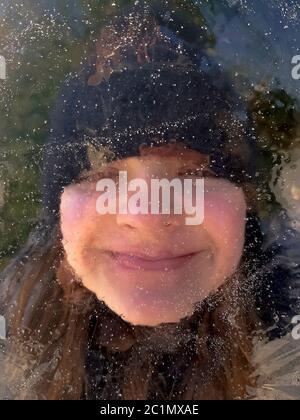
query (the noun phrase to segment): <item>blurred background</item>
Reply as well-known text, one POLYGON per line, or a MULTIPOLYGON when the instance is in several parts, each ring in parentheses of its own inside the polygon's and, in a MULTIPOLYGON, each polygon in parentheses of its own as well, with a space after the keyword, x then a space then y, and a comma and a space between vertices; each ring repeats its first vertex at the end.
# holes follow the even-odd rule
MULTIPOLYGON (((2 0, 0 4, 0 55, 6 66, 6 77, 0 78, 0 267, 2 269, 23 244, 32 228, 37 222, 40 211, 40 181, 42 150, 50 128, 50 115, 62 83, 74 72, 78 71, 92 41, 97 35, 106 18, 134 1, 78 0, 2 0)), ((206 56, 200 64, 208 72, 211 65, 217 65, 229 72, 238 92, 247 100, 248 107, 259 127, 261 147, 266 150, 265 161, 274 198, 286 208, 296 228, 300 229, 300 72, 298 80, 292 76, 293 67, 292 58, 300 54, 300 36, 299 25, 300 5, 298 0, 183 0, 155 1, 150 3, 165 7, 180 18, 180 31, 187 37, 194 36, 187 31, 188 23, 192 22, 200 27, 206 56)))

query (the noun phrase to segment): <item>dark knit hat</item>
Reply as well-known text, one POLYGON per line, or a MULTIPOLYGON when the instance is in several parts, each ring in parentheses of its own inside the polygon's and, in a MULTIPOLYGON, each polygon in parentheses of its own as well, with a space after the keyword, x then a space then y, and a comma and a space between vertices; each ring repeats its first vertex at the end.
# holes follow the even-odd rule
POLYGON ((78 73, 65 82, 53 114, 51 134, 46 147, 43 183, 44 206, 47 214, 58 216, 59 200, 63 187, 76 180, 81 171, 90 167, 89 147, 109 150, 112 160, 138 155, 141 145, 155 146, 174 141, 179 141, 192 148, 210 156, 212 170, 218 175, 239 183, 251 182, 255 171, 252 156, 254 144, 252 123, 241 100, 234 92, 228 75, 218 69, 210 68, 209 73, 202 64, 207 58, 203 51, 203 39, 198 27, 190 26, 188 40, 177 34, 175 21, 164 11, 154 10, 147 2, 127 9, 120 15, 114 18, 102 29, 84 66, 78 73))

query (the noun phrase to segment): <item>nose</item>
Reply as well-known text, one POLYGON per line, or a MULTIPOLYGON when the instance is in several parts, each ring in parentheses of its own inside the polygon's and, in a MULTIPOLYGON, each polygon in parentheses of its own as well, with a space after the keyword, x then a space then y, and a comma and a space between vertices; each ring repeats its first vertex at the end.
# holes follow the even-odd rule
POLYGON ((116 217, 117 225, 122 228, 125 228, 133 230, 153 231, 164 230, 168 231, 174 230, 180 227, 184 223, 183 219, 181 215, 167 214, 169 215, 161 214, 157 215, 149 214, 136 214, 138 215, 130 214, 118 214, 116 217))
POLYGON ((165 172, 162 173, 162 166, 154 167, 153 163, 147 165, 138 161, 135 166, 131 169, 130 174, 127 170, 127 182, 130 182, 130 188, 120 188, 117 199, 119 203, 122 203, 122 207, 125 212, 120 211, 121 207, 117 206, 116 222, 119 227, 135 230, 147 231, 150 232, 154 230, 159 231, 175 229, 181 226, 184 222, 184 215, 174 213, 176 208, 180 207, 176 205, 178 200, 182 200, 182 193, 180 189, 180 194, 172 194, 172 189, 170 189, 169 198, 163 196, 164 190, 155 190, 152 184, 153 178, 164 179, 165 172), (136 202, 139 202, 139 206, 144 213, 139 214, 137 205, 130 206, 130 201, 137 191, 141 192, 140 199, 136 202))

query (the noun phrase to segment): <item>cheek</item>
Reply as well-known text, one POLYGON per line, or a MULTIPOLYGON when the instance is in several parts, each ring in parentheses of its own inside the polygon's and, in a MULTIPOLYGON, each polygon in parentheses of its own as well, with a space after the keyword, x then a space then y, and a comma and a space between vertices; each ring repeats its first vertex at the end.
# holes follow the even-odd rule
POLYGON ((96 201, 95 194, 91 194, 86 192, 83 192, 81 188, 72 187, 64 191, 61 198, 60 215, 61 213, 61 229, 63 237, 64 245, 68 244, 69 247, 77 247, 80 240, 81 242, 92 228, 95 223, 96 213, 96 201))
POLYGON ((236 190, 230 194, 223 192, 207 192, 205 198, 205 210, 204 227, 208 234, 212 238, 216 248, 217 262, 217 271, 219 276, 227 277, 233 274, 240 262, 243 252, 245 237, 246 213, 246 205, 244 195, 242 190, 236 190))
POLYGON ((205 218, 204 222, 205 228, 211 232, 218 243, 223 244, 223 246, 232 245, 239 242, 244 239, 245 218, 246 214, 246 207, 243 201, 237 202, 229 202, 224 196, 217 194, 209 194, 205 200, 205 218))

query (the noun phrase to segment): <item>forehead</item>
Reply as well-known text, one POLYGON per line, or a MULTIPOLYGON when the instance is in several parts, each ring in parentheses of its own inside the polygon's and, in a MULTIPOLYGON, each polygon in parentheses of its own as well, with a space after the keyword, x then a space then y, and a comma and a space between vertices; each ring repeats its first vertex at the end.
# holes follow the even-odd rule
POLYGON ((210 160, 209 156, 205 155, 200 152, 193 149, 187 148, 184 144, 180 143, 172 143, 170 144, 154 147, 145 146, 140 148, 140 157, 150 157, 152 156, 156 158, 176 158, 180 160, 194 160, 198 163, 209 164, 210 160))
POLYGON ((142 163, 153 162, 161 163, 165 161, 172 162, 188 163, 193 162, 198 165, 206 166, 210 166, 210 156, 193 149, 188 148, 182 143, 170 143, 165 145, 155 146, 140 146, 139 153, 135 156, 127 157, 123 159, 115 159, 112 155, 112 158, 106 158, 107 153, 104 149, 97 152, 94 148, 90 148, 89 153, 89 159, 91 164, 91 168, 96 168, 103 165, 111 165, 116 164, 117 166, 136 162, 142 163))
POLYGON ((199 152, 195 150, 184 147, 178 147, 172 144, 170 145, 151 147, 142 147, 140 150, 140 154, 134 157, 130 157, 120 160, 116 161, 117 166, 121 165, 124 166, 131 165, 146 166, 150 165, 153 166, 174 165, 179 166, 193 164, 203 167, 210 167, 210 157, 199 152))

